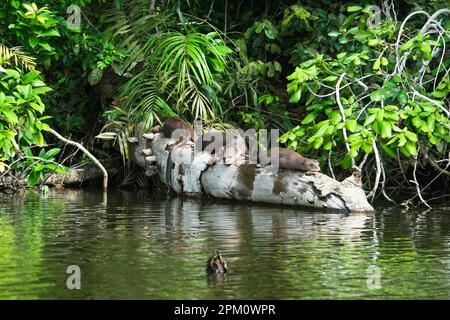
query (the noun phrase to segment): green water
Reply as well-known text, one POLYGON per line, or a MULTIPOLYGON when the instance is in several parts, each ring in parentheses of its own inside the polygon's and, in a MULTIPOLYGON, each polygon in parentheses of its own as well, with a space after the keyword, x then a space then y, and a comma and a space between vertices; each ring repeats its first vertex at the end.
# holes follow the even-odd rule
POLYGON ((169 200, 155 199, 151 194, 111 192, 105 200, 100 192, 74 190, 53 190, 47 195, 31 193, 0 200, 0 299, 234 299, 350 299, 405 298, 448 299, 450 291, 450 211, 446 206, 426 212, 404 213, 380 208, 375 214, 346 216, 256 205, 173 199, 169 200), (210 277, 205 274, 204 264, 215 248, 221 249, 231 271, 224 276, 210 277), (66 270, 69 265, 79 265, 81 272, 81 290, 68 290, 66 286, 66 270))

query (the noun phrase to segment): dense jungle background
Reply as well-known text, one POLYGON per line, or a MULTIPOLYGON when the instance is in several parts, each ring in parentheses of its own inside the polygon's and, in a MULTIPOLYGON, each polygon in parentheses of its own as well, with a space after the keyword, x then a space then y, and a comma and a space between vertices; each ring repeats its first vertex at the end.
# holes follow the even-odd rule
POLYGON ((144 187, 157 181, 148 181, 133 164, 129 142, 138 126, 148 129, 158 122, 161 115, 177 115, 188 121, 202 120, 206 127, 277 128, 281 133, 280 143, 320 162, 323 172, 338 179, 346 178, 355 170, 362 171, 364 186, 370 199, 383 198, 387 201, 430 205, 444 198, 450 174, 450 100, 449 51, 450 37, 449 2, 413 0, 395 1, 282 1, 224 0, 190 1, 128 0, 32 1, 5 0, 0 5, 0 175, 26 181, 28 186, 41 186, 50 172, 67 172, 68 167, 91 161, 76 149, 60 143, 51 130, 82 143, 109 169, 111 181, 120 186, 144 187))

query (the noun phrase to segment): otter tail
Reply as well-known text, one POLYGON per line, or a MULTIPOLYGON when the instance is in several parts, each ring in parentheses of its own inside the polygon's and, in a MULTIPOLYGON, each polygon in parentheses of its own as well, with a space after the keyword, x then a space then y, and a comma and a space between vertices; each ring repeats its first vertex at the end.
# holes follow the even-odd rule
POLYGON ((166 182, 169 186, 171 185, 171 181, 172 171, 174 167, 174 164, 172 158, 172 153, 176 146, 174 146, 169 152, 166 164, 166 182))
POLYGON ((169 152, 166 164, 166 183, 170 185, 171 185, 171 183, 172 171, 174 167, 174 163, 172 159, 172 155, 175 150, 176 152, 176 149, 181 147, 187 143, 188 139, 186 138, 183 139, 183 140, 174 145, 172 149, 169 152))

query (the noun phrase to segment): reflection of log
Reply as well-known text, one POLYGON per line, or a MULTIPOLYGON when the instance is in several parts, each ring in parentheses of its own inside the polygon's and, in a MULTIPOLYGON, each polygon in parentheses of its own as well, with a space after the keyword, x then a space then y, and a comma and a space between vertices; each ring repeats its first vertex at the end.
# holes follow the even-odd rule
MULTIPOLYGON (((192 145, 184 145, 176 156, 175 167, 172 172, 172 182, 170 186, 176 193, 190 195, 199 195, 204 193, 217 198, 245 200, 276 204, 292 205, 341 210, 352 212, 361 211, 373 211, 372 206, 368 203, 364 192, 359 186, 356 179, 352 176, 343 182, 339 182, 321 173, 294 171, 281 169, 277 172, 270 172, 268 167, 259 167, 250 164, 228 165, 218 163, 210 166, 211 155, 203 153, 194 154, 192 145)), ((138 164, 145 168, 148 176, 157 172, 164 183, 165 181, 166 164, 168 153, 175 141, 164 137, 162 134, 144 134, 134 152, 138 164), (144 145, 148 147, 139 151, 139 147, 144 145), (144 139, 148 140, 148 144, 140 142, 144 139), (141 161, 143 156, 146 161, 141 161)))

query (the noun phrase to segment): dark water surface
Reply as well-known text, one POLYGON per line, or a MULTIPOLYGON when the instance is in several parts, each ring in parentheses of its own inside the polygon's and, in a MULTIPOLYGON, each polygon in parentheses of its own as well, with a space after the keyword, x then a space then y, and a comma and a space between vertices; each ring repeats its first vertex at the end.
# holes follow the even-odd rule
POLYGON ((29 193, 6 200, 0 200, 0 299, 51 299, 55 298, 110 299, 300 299, 405 298, 448 299, 450 292, 450 210, 446 206, 426 212, 403 213, 398 211, 380 209, 374 214, 343 215, 236 203, 229 204, 179 199, 159 200, 146 193, 110 192, 105 202, 101 193, 75 190, 53 190, 47 195, 29 193), (221 277, 207 277, 204 268, 205 262, 215 248, 220 248, 230 267, 230 272, 221 277), (68 290, 66 286, 66 270, 69 265, 78 265, 81 270, 81 290, 68 290))

